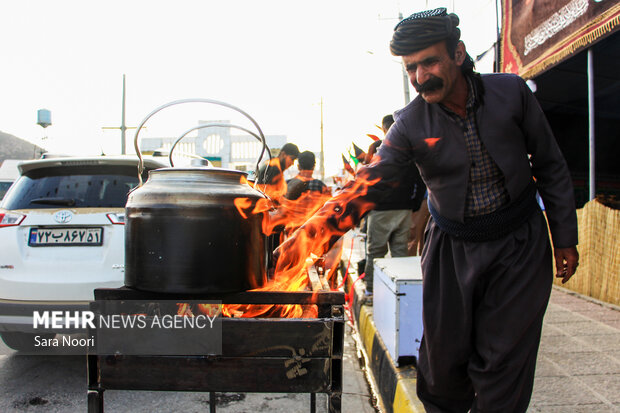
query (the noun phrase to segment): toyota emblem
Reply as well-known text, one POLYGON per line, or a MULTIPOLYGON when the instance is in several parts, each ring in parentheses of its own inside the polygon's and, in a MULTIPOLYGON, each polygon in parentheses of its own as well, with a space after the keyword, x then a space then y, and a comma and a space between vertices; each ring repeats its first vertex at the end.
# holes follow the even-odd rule
POLYGON ((73 217, 73 213, 71 211, 67 210, 63 210, 56 212, 54 215, 54 219, 59 223, 66 223, 70 222, 73 217))

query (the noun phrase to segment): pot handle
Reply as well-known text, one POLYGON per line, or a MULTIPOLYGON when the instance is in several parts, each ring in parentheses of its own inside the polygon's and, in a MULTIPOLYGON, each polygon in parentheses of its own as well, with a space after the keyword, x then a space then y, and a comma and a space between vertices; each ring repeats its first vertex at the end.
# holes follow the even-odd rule
POLYGON ((270 160, 272 158, 270 150, 265 143, 261 137, 254 132, 243 127, 237 125, 226 123, 208 123, 196 126, 189 129, 176 139, 171 148, 169 152, 169 160, 171 167, 174 167, 172 156, 174 150, 177 144, 186 136, 193 131, 204 128, 213 127, 226 127, 238 129, 243 131, 255 137, 259 142, 263 143, 263 150, 256 163, 256 169, 258 172, 259 163, 266 149, 270 160))
POLYGON ((168 107, 179 104, 190 103, 208 103, 223 106, 236 111, 248 118, 257 130, 260 136, 259 140, 264 144, 257 163, 261 159, 267 149, 266 140, 264 135, 258 123, 248 114, 246 112, 235 106, 221 101, 203 98, 190 98, 188 99, 183 99, 170 102, 160 106, 152 111, 143 119, 137 128, 134 138, 134 147, 139 159, 138 172, 139 186, 143 186, 142 175, 144 168, 144 163, 138 142, 139 134, 142 128, 150 118, 158 112, 168 107))

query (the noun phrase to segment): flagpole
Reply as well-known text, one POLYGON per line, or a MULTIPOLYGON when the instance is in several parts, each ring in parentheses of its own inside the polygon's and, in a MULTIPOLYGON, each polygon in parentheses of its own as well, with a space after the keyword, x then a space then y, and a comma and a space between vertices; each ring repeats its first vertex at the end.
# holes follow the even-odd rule
POLYGON ((325 173, 324 160, 325 156, 324 151, 324 143, 323 120, 323 97, 321 97, 320 106, 321 121, 320 126, 320 176, 322 181, 325 181, 325 173))

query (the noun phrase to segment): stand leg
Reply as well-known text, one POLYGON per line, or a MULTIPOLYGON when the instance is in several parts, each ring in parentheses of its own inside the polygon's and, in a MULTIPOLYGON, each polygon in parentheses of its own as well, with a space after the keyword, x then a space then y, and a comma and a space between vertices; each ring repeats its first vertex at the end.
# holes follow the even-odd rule
POLYGON ((88 390, 87 403, 87 408, 88 413, 104 413, 103 400, 103 390, 88 390))
POLYGON ((103 404, 103 394, 104 390, 100 388, 100 384, 98 378, 99 376, 98 371, 99 363, 98 356, 91 354, 87 354, 87 382, 88 387, 87 398, 87 409, 88 413, 103 413, 104 409, 103 404))
POLYGON ((210 392, 209 395, 209 401, 210 413, 216 413, 216 396, 215 392, 210 392))
POLYGON ((316 413, 316 393, 310 393, 310 412, 312 413, 316 413))
POLYGON ((328 402, 329 404, 328 409, 329 413, 341 413, 341 400, 342 396, 341 392, 335 392, 328 395, 328 402))

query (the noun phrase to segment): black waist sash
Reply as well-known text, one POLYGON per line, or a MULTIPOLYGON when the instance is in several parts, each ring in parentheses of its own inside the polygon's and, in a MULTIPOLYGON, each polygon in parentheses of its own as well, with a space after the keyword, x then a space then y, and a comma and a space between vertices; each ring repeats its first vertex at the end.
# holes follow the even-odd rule
POLYGON ((464 223, 451 220, 440 215, 431 203, 429 198, 428 205, 429 211, 434 220, 441 230, 457 238, 467 241, 481 242, 495 240, 507 235, 526 222, 535 211, 540 209, 536 199, 536 186, 532 181, 515 201, 491 213, 472 217, 465 217, 464 223))

